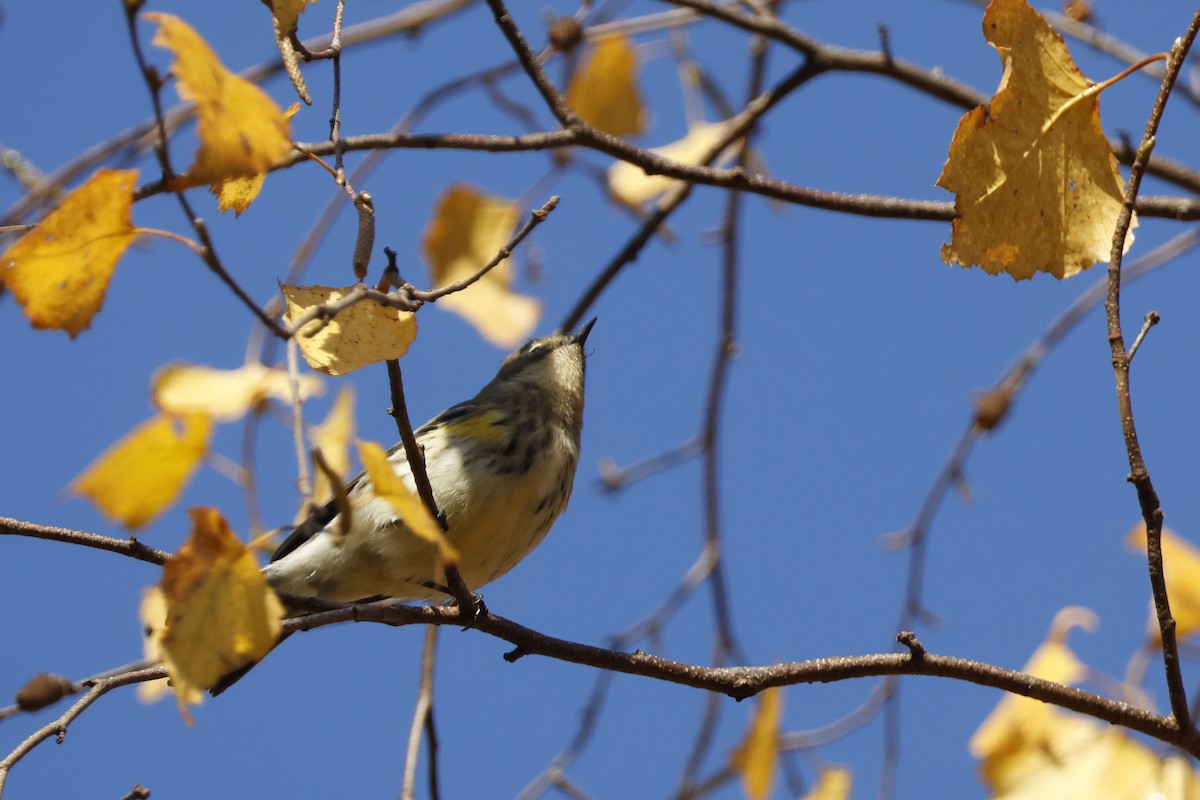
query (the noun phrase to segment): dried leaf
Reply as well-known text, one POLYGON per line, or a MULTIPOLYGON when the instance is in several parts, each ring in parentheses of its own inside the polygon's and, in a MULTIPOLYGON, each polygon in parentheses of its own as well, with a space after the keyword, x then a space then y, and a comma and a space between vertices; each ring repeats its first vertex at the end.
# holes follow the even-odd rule
POLYGON ((119 259, 137 235, 131 221, 131 207, 137 176, 137 171, 99 170, 84 184, 72 192, 58 208, 11 246, 0 258, 0 280, 22 306, 35 328, 66 330, 72 338, 89 327, 92 319, 102 306, 109 282, 119 259))
MULTIPOLYGON (((239 217, 259 195, 264 184, 267 172, 248 177, 221 178, 215 181, 209 189, 218 199, 218 210, 224 213, 232 209, 235 213, 235 218, 239 217)), ((290 121, 298 111, 299 104, 293 103, 284 113, 284 119, 290 121)))
MULTIPOLYGON (((425 231, 423 245, 434 285, 444 286, 471 276, 492 260, 510 238, 519 217, 519 207, 505 200, 481 194, 471 187, 459 184, 442 193, 436 210, 425 231)), ((441 298, 437 304, 462 316, 476 328, 485 339, 500 347, 510 348, 529 338, 540 317, 542 307, 538 301, 515 292, 511 287, 513 278, 511 262, 504 260, 468 289, 441 298)))
POLYGON ((437 546, 445 564, 457 561, 458 556, 443 534, 440 526, 416 494, 408 489, 389 461, 385 450, 378 443, 363 441, 358 444, 359 458, 373 486, 373 495, 390 503, 397 514, 412 532, 437 546))
MULTIPOLYGON (((997 791, 1020 782, 1025 774, 1038 766, 1055 744, 1076 735, 1080 718, 1060 711, 1055 707, 1037 700, 1010 694, 1003 698, 970 739, 969 746, 971 753, 982 761, 981 772, 986 782, 997 791)), ((1066 607, 1056 615, 1046 640, 1035 652, 1023 669, 1028 674, 1064 684, 1075 684, 1086 676, 1087 670, 1066 644, 1066 636, 1076 626, 1092 632, 1098 623, 1095 613, 1083 607, 1066 607)))
POLYGON ((783 704, 783 690, 778 687, 771 687, 761 693, 745 737, 742 742, 731 756, 731 767, 741 774, 744 793, 751 800, 760 800, 770 796, 779 754, 779 731, 782 720, 783 704))
MULTIPOLYGON (((609 189, 615 199, 629 207, 637 207, 667 191, 676 183, 677 179, 659 175, 649 175, 639 166, 622 160, 610 166, 608 173, 609 189)), ((700 165, 705 154, 717 140, 725 125, 721 123, 700 123, 692 127, 686 137, 664 146, 651 149, 653 153, 677 162, 690 165, 700 165)), ((718 162, 726 156, 724 152, 718 162)))
POLYGON ((218 209, 223 213, 233 209, 235 213, 235 218, 241 215, 258 195, 265 181, 266 173, 261 173, 250 177, 220 179, 213 184, 211 188, 212 193, 218 197, 218 209))
POLYGON ((1120 729, 1068 712, 1052 710, 1053 726, 1036 746, 1026 746, 1004 755, 1004 770, 984 769, 983 776, 993 800, 1057 800, 1061 798, 1087 798, 1091 800, 1127 800, 1131 798, 1173 798, 1196 797, 1200 787, 1199 777, 1188 759, 1177 756, 1163 757, 1120 729))
POLYGON ((160 640, 162 652, 182 712, 187 719, 186 705, 194 703, 199 691, 215 684, 223 676, 265 656, 278 640, 284 608, 264 578, 252 552, 234 535, 219 512, 209 508, 195 508, 190 511, 193 527, 190 537, 164 567, 161 588, 167 604, 166 626, 160 640))
MULTIPOLYGON (((250 363, 236 369, 226 370, 196 365, 176 364, 160 368, 153 377, 151 383, 152 400, 158 408, 165 412, 178 414, 199 413, 221 422, 233 421, 242 417, 252 408, 269 398, 290 402, 292 394, 288 376, 283 370, 268 368, 259 364, 250 363)), ((304 399, 321 394, 324 388, 320 378, 310 375, 300 375, 299 380, 300 397, 304 399)))
POLYGON ((853 776, 848 768, 838 765, 827 765, 821 769, 816 783, 810 791, 804 796, 804 800, 847 800, 852 796, 853 776))
POLYGON ((951 243, 941 248, 944 262, 980 266, 991 274, 1007 273, 1015 279, 1031 278, 1039 270, 1063 279, 1109 258, 1114 227, 1122 203, 1123 181, 1100 122, 1098 94, 1079 98, 1092 85, 1076 66, 1061 37, 1023 0, 993 0, 984 12, 984 34, 1001 55, 1005 74, 992 101, 967 113, 959 122, 938 185, 956 193, 956 218, 953 223, 951 243))
POLYGON ((615 136, 625 136, 643 132, 645 113, 637 85, 637 63, 635 50, 626 36, 612 33, 599 39, 582 65, 574 74, 567 90, 565 98, 567 105, 591 126, 615 136))
POLYGON ((176 418, 161 415, 137 427, 94 461, 72 484, 72 491, 89 498, 106 516, 132 529, 141 527, 173 503, 207 452, 211 436, 211 421, 203 414, 189 414, 176 418))
POLYGON ((176 57, 170 71, 176 77, 180 98, 196 105, 197 131, 200 144, 191 167, 175 188, 211 184, 226 178, 249 178, 263 174, 290 152, 292 145, 288 121, 277 105, 257 86, 227 71, 202 37, 180 18, 167 13, 147 13, 144 17, 160 26, 152 43, 172 51, 176 57))
MULTIPOLYGON (((300 330, 295 339, 305 360, 313 369, 332 376, 343 375, 367 365, 403 356, 415 339, 417 328, 416 314, 379 304, 372 300, 363 300, 352 305, 329 320, 313 320, 300 330)), ((287 301, 285 320, 291 323, 311 308, 338 300, 354 290, 355 286, 339 287, 282 285, 281 289, 287 301)))
MULTIPOLYGON (((143 653, 146 660, 152 662, 159 662, 163 660, 161 640, 166 628, 167 616, 167 601, 161 589, 157 585, 144 589, 142 600, 139 606, 139 618, 142 624, 143 636, 143 653)), ((147 704, 156 702, 171 692, 171 686, 167 678, 137 684, 136 695, 139 701, 147 704)), ((195 705, 202 701, 202 691, 196 688, 184 703, 195 705)))

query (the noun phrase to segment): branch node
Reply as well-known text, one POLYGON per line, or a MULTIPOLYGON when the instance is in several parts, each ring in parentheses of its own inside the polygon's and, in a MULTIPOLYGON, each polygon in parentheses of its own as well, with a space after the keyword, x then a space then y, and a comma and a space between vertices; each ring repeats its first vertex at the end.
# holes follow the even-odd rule
POLYGON ((923 645, 919 640, 914 632, 910 631, 902 631, 897 634, 896 640, 903 645, 909 650, 910 655, 914 661, 922 661, 926 655, 926 651, 923 645))

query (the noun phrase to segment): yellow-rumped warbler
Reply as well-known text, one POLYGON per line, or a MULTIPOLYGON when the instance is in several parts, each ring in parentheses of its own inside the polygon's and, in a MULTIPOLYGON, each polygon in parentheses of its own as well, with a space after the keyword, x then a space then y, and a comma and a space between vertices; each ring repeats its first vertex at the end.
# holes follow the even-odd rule
MULTIPOLYGON (((508 572, 539 544, 568 503, 578 460, 583 411, 585 360, 583 348, 595 318, 570 335, 554 335, 532 340, 506 358, 495 377, 473 399, 451 406, 415 431, 424 453, 431 489, 447 523, 446 537, 459 553, 458 569, 467 585, 475 590, 508 572)), ((280 546, 263 572, 275 590, 348 602, 376 596, 428 600, 446 596, 439 586, 445 581, 433 545, 409 531, 388 502, 372 496, 370 481, 362 474, 346 487, 353 509, 349 533, 338 534, 338 518, 325 519, 326 526, 314 534, 300 528, 280 546)), ((410 490, 416 489, 402 443, 391 449, 389 459, 410 490)))

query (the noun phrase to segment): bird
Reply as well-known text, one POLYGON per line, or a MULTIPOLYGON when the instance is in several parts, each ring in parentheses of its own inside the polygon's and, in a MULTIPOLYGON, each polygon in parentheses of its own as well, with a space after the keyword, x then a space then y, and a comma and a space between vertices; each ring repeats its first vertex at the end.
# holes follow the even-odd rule
MULTIPOLYGON (((430 487, 444 520, 445 537, 458 553, 457 567, 466 585, 475 591, 507 573, 539 545, 569 503, 579 457, 584 408, 585 344, 596 321, 595 317, 571 334, 553 334, 530 341, 505 358, 494 378, 471 399, 448 407, 413 432, 423 451, 430 487)), ((448 598, 436 545, 410 531, 389 502, 374 495, 369 477, 364 472, 349 482, 344 493, 351 503, 350 524, 345 532, 333 500, 313 515, 279 546, 262 572, 274 591, 340 602, 360 602, 385 598, 404 601, 434 601, 448 598)), ((411 492, 417 489, 402 442, 388 452, 389 463, 411 492)), ((224 677, 209 691, 215 696, 241 677, 254 663, 224 677)))

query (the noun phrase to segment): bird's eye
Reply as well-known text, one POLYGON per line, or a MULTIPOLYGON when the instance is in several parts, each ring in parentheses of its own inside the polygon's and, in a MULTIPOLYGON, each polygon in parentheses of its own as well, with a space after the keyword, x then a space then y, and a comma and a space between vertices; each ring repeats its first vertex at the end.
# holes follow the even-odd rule
POLYGON ((543 347, 540 341, 531 341, 521 348, 521 355, 528 355, 536 352, 543 347))

